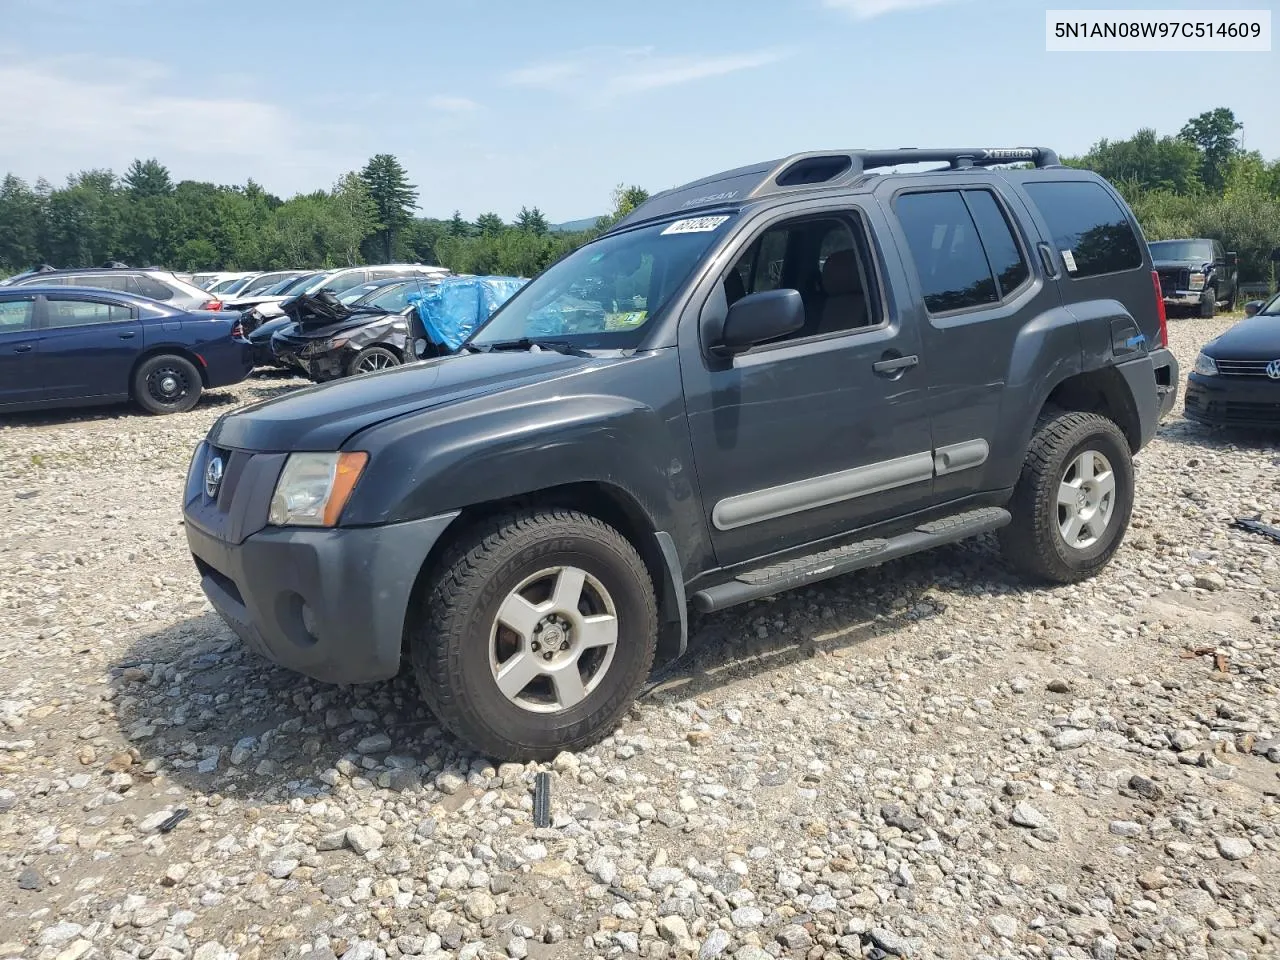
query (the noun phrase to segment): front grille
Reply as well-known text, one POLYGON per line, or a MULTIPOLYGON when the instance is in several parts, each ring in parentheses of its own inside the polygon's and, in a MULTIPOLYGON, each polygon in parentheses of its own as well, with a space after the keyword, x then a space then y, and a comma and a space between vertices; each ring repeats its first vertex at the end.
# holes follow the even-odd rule
POLYGON ((1254 377, 1267 377, 1266 369, 1271 360, 1215 360, 1219 374, 1229 376, 1254 377))
POLYGON ((1167 294, 1179 290, 1186 290, 1190 284, 1189 269, 1168 269, 1157 271, 1160 279, 1162 291, 1167 294))
POLYGON ((1228 401, 1224 405, 1227 419, 1236 422, 1262 423, 1280 425, 1280 402, 1250 402, 1228 401))

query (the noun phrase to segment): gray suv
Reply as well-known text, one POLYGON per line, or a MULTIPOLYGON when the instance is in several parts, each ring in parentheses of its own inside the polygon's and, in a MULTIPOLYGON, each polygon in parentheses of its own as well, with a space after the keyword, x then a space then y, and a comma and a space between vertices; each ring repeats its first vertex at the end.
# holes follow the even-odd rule
POLYGON ((163 270, 125 267, 115 268, 106 267, 55 270, 30 275, 14 281, 13 285, 66 286, 112 290, 163 302, 184 311, 220 309, 222 304, 219 298, 163 270))
POLYGON ((997 531, 1012 569, 1035 582, 1073 583, 1098 573, 1121 545, 1134 503, 1133 455, 1152 439, 1179 381, 1148 246, 1124 200, 1095 173, 1063 167, 1051 149, 1023 148, 811 152, 725 172, 655 196, 600 237, 554 264, 517 293, 453 355, 327 384, 224 414, 195 452, 184 495, 185 531, 206 596, 243 642, 270 659, 324 681, 358 684, 393 676, 407 663, 440 722, 489 756, 525 760, 583 747, 614 729, 658 656, 684 652, 691 608, 709 613, 988 531, 997 531), (943 164, 933 172, 882 172, 923 160, 943 164))

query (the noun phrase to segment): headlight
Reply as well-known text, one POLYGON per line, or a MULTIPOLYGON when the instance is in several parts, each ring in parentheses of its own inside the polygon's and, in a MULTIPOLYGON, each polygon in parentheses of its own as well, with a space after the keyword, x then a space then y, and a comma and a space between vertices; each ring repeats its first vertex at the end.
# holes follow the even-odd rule
POLYGON ((347 343, 348 338, 342 337, 337 338, 332 338, 320 341, 313 341, 305 346, 301 351, 301 355, 309 357, 339 349, 347 343))
POLYGON ((272 496, 268 519, 272 525, 282 526, 288 525, 330 527, 335 525, 368 459, 368 454, 363 452, 342 453, 296 453, 289 456, 272 496))
POLYGON ((1201 352, 1197 357, 1193 369, 1195 373, 1205 376, 1215 376, 1219 373, 1214 359, 1201 352))
POLYGON ((1189 286, 1191 290, 1203 289, 1205 282, 1205 274, 1201 272, 1191 272, 1189 278, 1189 286))

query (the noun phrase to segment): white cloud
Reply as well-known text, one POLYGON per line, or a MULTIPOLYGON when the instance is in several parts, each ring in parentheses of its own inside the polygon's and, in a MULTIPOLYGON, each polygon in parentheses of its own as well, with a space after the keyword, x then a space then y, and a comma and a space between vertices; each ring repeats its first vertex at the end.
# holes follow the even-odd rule
POLYGON ((307 141, 325 142, 324 136, 309 137, 289 113, 270 103, 240 96, 202 96, 178 90, 169 70, 155 63, 94 57, 69 57, 37 61, 23 60, 11 50, 0 58, 0 90, 12 91, 0 113, 0 169, 53 179, 84 168, 111 167, 119 173, 133 158, 155 156, 172 169, 176 179, 194 178, 241 182, 249 175, 277 191, 326 184, 342 168, 335 159, 310 148, 307 141))
POLYGON ((465 97, 446 95, 433 95, 427 99, 427 106, 431 109, 443 112, 454 113, 464 113, 477 109, 479 104, 475 101, 465 97))
POLYGON ((602 101, 761 67, 777 62, 788 55, 786 51, 764 50, 704 56, 692 55, 668 56, 656 55, 652 47, 596 47, 582 50, 559 60, 534 63, 508 73, 505 78, 508 84, 545 90, 602 101))
POLYGON ((869 19, 891 13, 957 2, 957 0, 823 0, 826 7, 847 12, 857 19, 869 19))

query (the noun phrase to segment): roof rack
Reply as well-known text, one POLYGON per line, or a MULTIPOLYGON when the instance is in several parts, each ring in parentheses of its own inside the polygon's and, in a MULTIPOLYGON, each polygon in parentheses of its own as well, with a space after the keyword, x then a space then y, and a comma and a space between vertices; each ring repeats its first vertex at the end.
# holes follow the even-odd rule
POLYGON ((952 169, 970 169, 1017 163, 1032 163, 1038 168, 1060 166, 1056 151, 1043 147, 983 148, 903 148, 883 150, 852 149, 802 152, 779 160, 755 164, 720 173, 658 193, 614 226, 613 230, 642 221, 682 211, 735 204, 773 194, 817 187, 847 186, 877 169, 915 163, 944 162, 952 169))

